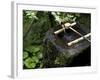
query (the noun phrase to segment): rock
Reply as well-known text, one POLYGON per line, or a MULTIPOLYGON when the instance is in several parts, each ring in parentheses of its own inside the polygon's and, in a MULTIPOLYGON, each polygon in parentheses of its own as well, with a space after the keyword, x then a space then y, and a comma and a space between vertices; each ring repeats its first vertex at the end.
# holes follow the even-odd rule
MULTIPOLYGON (((67 32, 65 33, 63 32, 57 35, 55 35, 53 34, 54 30, 52 29, 51 29, 47 31, 46 34, 44 41, 44 48, 45 48, 44 52, 45 50, 44 55, 44 59, 43 59, 45 67, 49 68, 50 67, 64 67, 74 65, 72 64, 75 57, 76 58, 79 54, 83 54, 83 53, 86 49, 90 47, 90 43, 88 41, 84 40, 81 41, 76 44, 73 45, 69 47, 68 45, 67 47, 67 44, 68 42, 78 38, 81 37, 69 29, 65 31, 67 32)), ((84 35, 87 34, 89 30, 87 28, 84 32, 83 30, 85 29, 82 29, 79 25, 75 25, 77 26, 72 27, 84 35)), ((91 57, 89 56, 85 56, 89 58, 91 57)), ((84 64, 83 66, 87 65, 88 64, 84 64)), ((84 58, 85 60, 85 57, 84 58)))

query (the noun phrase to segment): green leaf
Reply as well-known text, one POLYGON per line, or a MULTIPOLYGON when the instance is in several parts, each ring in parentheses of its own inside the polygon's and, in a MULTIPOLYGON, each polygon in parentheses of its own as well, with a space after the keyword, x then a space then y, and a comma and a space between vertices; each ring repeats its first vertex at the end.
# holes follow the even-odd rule
POLYGON ((55 64, 60 64, 58 56, 55 61, 55 64))
POLYGON ((28 68, 35 68, 36 64, 33 60, 32 58, 27 58, 24 62, 25 66, 28 68))
POLYGON ((37 52, 41 49, 37 46, 35 47, 34 48, 34 52, 37 52))
POLYGON ((34 56, 33 58, 32 56, 32 60, 36 63, 40 62, 39 61, 38 57, 34 56))
POLYGON ((43 63, 41 63, 40 66, 40 68, 43 68, 43 63))
POLYGON ((38 52, 37 55, 39 59, 42 59, 43 58, 43 54, 40 52, 38 52))
POLYGON ((27 58, 28 56, 28 52, 24 51, 23 54, 23 59, 27 58))
POLYGON ((26 48, 25 49, 25 50, 31 53, 35 53, 39 51, 41 49, 37 46, 30 46, 26 48))

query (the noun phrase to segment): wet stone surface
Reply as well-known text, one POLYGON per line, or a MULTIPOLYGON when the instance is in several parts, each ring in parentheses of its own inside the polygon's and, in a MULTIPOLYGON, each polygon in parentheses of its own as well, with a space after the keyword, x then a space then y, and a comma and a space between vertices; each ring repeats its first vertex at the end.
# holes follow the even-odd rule
MULTIPOLYGON (((76 39, 80 37, 80 36, 76 34, 76 33, 69 29, 66 30, 66 32, 63 32, 57 35, 54 34, 54 30, 53 29, 49 29, 51 30, 48 30, 44 39, 44 46, 46 50, 44 53, 44 62, 47 68, 50 67, 59 67, 74 66, 86 66, 86 65, 90 66, 90 43, 86 40, 83 40, 71 46, 68 46, 67 43, 76 39), (79 57, 80 55, 81 53, 81 56, 84 55, 85 55, 85 57, 83 56, 83 57, 79 57), (85 61, 85 59, 89 59, 88 61, 85 61), (82 58, 78 60, 77 59, 77 58, 82 58), (76 59, 76 63, 75 61, 76 59)), ((82 34, 85 35, 90 32, 87 32, 90 30, 82 28, 79 26, 73 26, 73 28, 82 34)), ((89 38, 90 40, 90 37, 89 38)))

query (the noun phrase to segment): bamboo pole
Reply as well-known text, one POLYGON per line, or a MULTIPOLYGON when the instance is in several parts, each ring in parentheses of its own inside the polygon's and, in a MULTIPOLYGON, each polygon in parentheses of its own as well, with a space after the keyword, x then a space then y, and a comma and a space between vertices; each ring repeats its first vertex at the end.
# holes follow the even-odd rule
POLYGON ((69 29, 68 28, 75 32, 76 33, 80 36, 87 40, 88 42, 92 42, 90 40, 84 37, 84 35, 83 35, 79 32, 72 28, 72 26, 76 25, 76 22, 72 23, 73 24, 69 23, 64 23, 66 24, 62 25, 62 29, 60 29, 54 32, 54 34, 58 34, 62 32, 63 30, 65 33, 65 29, 69 29))
POLYGON ((90 36, 92 34, 90 33, 89 33, 83 37, 81 37, 68 43, 66 44, 69 46, 70 46, 79 42, 83 40, 85 36, 85 38, 86 38, 90 36))
POLYGON ((65 28, 62 28, 54 32, 54 34, 58 34, 62 32, 66 29, 68 29, 68 28, 73 26, 76 25, 76 22, 72 23, 71 25, 71 23, 67 23, 63 24, 65 25, 65 28))
POLYGON ((85 37, 84 38, 84 34, 83 36, 82 34, 71 27, 68 28, 70 29, 79 35, 85 39, 89 42, 92 42, 90 40, 85 37))
POLYGON ((64 28, 63 28, 61 29, 60 29, 54 32, 54 34, 58 34, 64 31, 64 28))

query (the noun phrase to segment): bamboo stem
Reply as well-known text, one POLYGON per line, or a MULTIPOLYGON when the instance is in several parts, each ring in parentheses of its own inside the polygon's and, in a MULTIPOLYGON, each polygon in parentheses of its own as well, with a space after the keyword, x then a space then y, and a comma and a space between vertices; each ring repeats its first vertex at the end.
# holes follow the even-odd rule
POLYGON ((71 27, 68 28, 70 29, 79 35, 85 39, 89 42, 91 42, 91 41, 82 35, 82 34, 71 27))
POLYGON ((72 23, 71 25, 71 23, 67 23, 63 24, 65 25, 65 28, 62 28, 54 32, 54 34, 58 34, 62 32, 66 29, 68 29, 68 28, 73 26, 76 25, 76 22, 72 23))
POLYGON ((86 38, 90 36, 92 34, 90 33, 89 33, 83 37, 81 37, 68 43, 66 44, 69 46, 70 46, 83 40, 85 36, 85 38, 86 38))

